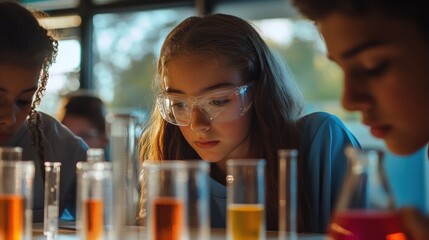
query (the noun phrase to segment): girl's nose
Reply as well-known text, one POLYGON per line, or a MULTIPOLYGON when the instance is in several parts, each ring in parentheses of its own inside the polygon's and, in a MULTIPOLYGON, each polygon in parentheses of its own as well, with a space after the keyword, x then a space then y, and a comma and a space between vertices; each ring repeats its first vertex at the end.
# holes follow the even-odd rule
POLYGON ((191 123, 190 125, 192 130, 195 131, 205 131, 209 130, 211 126, 211 122, 210 120, 202 111, 198 106, 196 106, 192 108, 191 113, 191 123))
POLYGON ((3 125, 11 125, 15 124, 16 120, 15 106, 12 104, 2 104, 0 107, 0 124, 3 125))

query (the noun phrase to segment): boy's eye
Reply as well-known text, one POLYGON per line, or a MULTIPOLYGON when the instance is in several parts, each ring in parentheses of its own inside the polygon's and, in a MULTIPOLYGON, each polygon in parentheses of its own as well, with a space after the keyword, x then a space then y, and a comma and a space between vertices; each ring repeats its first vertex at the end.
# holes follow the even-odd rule
POLYGON ((385 61, 372 68, 364 70, 364 74, 367 76, 377 76, 385 72, 387 69, 389 65, 390 64, 386 61, 385 61))

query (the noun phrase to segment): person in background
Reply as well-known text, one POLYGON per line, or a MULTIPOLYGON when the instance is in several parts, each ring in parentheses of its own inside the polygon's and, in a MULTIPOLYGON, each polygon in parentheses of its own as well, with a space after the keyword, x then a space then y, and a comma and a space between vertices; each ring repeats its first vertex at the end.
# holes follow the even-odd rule
POLYGON ((279 149, 299 149, 298 165, 298 229, 302 232, 324 232, 346 171, 345 146, 350 144, 356 147, 360 147, 356 139, 337 117, 327 113, 319 112, 303 116, 303 101, 301 93, 294 83, 284 64, 269 48, 252 25, 238 17, 222 14, 215 14, 202 17, 191 17, 183 21, 171 31, 164 41, 159 58, 156 83, 159 87, 160 93, 157 98, 157 105, 140 141, 140 161, 159 161, 177 159, 201 159, 211 163, 211 227, 226 227, 226 160, 233 158, 265 158, 267 163, 266 168, 266 220, 268 230, 278 230, 278 157, 277 153, 279 149))
MULTIPOLYGON (((362 112, 362 122, 370 128, 372 135, 383 140, 392 152, 401 155, 408 155, 426 146, 429 141, 429 93, 429 70, 428 66, 429 46, 429 6, 425 1, 407 0, 384 1, 380 0, 294 0, 295 6, 307 17, 314 20, 325 40, 328 52, 328 57, 339 65, 344 73, 344 85, 342 103, 347 110, 362 112)), ((410 238, 416 240, 429 239, 429 218, 411 208, 404 208, 401 213, 410 238)))
POLYGON ((21 147, 23 151, 23 160, 32 160, 35 164, 34 196, 33 205, 33 221, 38 222, 43 222, 44 162, 53 161, 62 163, 61 169, 60 192, 60 215, 65 209, 74 216, 76 193, 76 162, 85 160, 88 147, 82 140, 76 137, 66 128, 51 116, 36 110, 46 88, 49 75, 48 69, 54 61, 58 50, 58 43, 48 31, 40 25, 36 17, 44 17, 44 13, 38 12, 33 13, 17 3, 11 2, 0 2, 0 20, 2 32, 0 36, 0 147, 21 147))
POLYGON ((75 135, 80 137, 87 143, 90 148, 97 148, 106 149, 108 142, 108 138, 106 134, 106 117, 107 111, 103 101, 97 96, 84 92, 79 91, 63 96, 62 103, 58 112, 57 117, 60 121, 63 124, 72 131, 75 135))

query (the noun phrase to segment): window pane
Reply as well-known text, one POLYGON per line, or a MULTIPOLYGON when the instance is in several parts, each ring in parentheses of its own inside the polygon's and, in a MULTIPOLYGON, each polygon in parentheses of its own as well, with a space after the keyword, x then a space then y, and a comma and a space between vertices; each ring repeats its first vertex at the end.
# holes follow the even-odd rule
POLYGON ((276 50, 287 63, 292 73, 302 90, 307 101, 307 108, 309 112, 324 110, 340 116, 344 119, 353 119, 357 116, 343 110, 339 103, 341 91, 341 82, 342 72, 336 65, 328 60, 326 56, 326 50, 322 41, 313 23, 305 20, 295 20, 283 18, 277 19, 266 19, 253 21, 270 47, 276 50))
POLYGON ((69 8, 73 8, 78 6, 80 0, 20 0, 20 2, 28 6, 30 6, 37 9, 44 10, 62 9, 69 8))
POLYGON ((92 0, 93 3, 98 4, 104 4, 116 2, 120 2, 122 0, 92 0))
POLYGON ((59 106, 60 95, 79 89, 80 85, 79 76, 81 57, 81 48, 80 41, 76 39, 69 39, 65 40, 59 40, 58 53, 55 63, 50 67, 50 75, 44 97, 43 98, 39 107, 40 110, 54 116, 56 113, 59 106))
POLYGON ((95 90, 112 110, 138 110, 146 112, 153 108, 154 96, 152 90, 153 81, 155 73, 157 57, 163 41, 170 30, 185 18, 195 14, 195 9, 187 7, 185 8, 164 9, 126 13, 117 13, 99 14, 94 17, 94 41, 93 45, 94 55, 94 63, 93 76, 95 90))
POLYGON ((281 55, 289 67, 293 76, 303 92, 306 102, 306 112, 327 111, 340 117, 357 137, 363 146, 383 146, 382 141, 371 136, 368 128, 360 123, 359 113, 346 111, 342 107, 340 103, 342 88, 342 73, 341 69, 327 58, 325 45, 319 33, 314 25, 311 21, 301 19, 279 18, 266 18, 268 19, 254 20, 252 21, 257 27, 268 45, 281 55))

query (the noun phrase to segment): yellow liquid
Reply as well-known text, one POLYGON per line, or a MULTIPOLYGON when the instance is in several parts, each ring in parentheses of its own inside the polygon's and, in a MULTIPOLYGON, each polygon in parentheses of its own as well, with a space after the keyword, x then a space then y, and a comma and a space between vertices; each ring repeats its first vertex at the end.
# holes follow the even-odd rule
POLYGON ((264 209, 263 205, 259 204, 233 204, 228 207, 228 230, 231 240, 260 240, 265 233, 264 230, 264 209))

